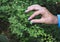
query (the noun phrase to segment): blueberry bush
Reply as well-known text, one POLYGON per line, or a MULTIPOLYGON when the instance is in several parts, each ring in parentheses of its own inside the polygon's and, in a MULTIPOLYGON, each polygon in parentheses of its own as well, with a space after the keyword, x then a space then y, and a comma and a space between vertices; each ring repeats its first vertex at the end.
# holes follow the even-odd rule
MULTIPOLYGON (((60 40, 60 35, 59 37, 60 34, 59 33, 60 31, 58 27, 56 26, 58 25, 53 25, 41 24, 37 24, 33 23, 35 24, 30 23, 30 20, 29 22, 28 17, 32 14, 33 14, 34 11, 28 12, 30 13, 25 13, 25 9, 26 10, 28 6, 35 4, 38 4, 45 7, 52 13, 55 15, 57 15, 58 11, 57 13, 57 4, 56 6, 57 2, 60 2, 60 0, 37 0, 39 1, 35 0, 0 0, 0 22, 1 20, 0 24, 3 24, 1 25, 0 26, 1 26, 0 31, 1 29, 1 33, 0 34, 6 35, 9 41, 10 42, 59 42, 60 40), (51 10, 52 10, 52 11, 51 12, 51 10)), ((39 18, 42 16, 37 16, 34 18, 39 18)), ((60 5, 60 4, 58 5, 59 7, 60 5)))

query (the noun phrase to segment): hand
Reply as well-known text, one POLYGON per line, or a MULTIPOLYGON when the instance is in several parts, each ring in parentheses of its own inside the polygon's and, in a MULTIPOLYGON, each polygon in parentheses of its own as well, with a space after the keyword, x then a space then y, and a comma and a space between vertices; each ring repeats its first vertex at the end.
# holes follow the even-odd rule
POLYGON ((32 23, 39 23, 52 24, 57 24, 58 23, 57 16, 55 16, 46 9, 46 8, 39 5, 31 5, 33 6, 29 6, 27 10, 24 12, 28 12, 34 10, 36 11, 28 18, 29 21, 30 19, 32 23), (43 16, 39 19, 32 19, 36 16, 38 15, 42 15, 43 16))

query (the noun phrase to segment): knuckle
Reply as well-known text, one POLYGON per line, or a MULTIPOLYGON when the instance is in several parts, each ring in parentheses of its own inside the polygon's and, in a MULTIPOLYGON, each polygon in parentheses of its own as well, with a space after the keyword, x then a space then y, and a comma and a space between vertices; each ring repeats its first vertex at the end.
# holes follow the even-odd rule
POLYGON ((44 9, 46 9, 46 7, 41 7, 44 9))
POLYGON ((47 10, 46 7, 42 7, 42 10, 45 12, 47 10))

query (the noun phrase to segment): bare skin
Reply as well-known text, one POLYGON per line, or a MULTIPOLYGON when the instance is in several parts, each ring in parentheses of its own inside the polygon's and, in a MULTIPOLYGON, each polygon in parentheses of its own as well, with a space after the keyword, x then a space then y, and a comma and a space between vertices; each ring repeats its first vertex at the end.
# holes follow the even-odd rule
POLYGON ((58 22, 57 16, 54 16, 50 11, 49 13, 48 9, 39 5, 33 5, 29 6, 25 12, 28 12, 34 10, 36 11, 28 18, 29 21, 30 19, 32 23, 39 23, 52 24, 57 24, 58 22), (33 18, 38 15, 42 15, 43 16, 39 19, 33 19, 33 18))

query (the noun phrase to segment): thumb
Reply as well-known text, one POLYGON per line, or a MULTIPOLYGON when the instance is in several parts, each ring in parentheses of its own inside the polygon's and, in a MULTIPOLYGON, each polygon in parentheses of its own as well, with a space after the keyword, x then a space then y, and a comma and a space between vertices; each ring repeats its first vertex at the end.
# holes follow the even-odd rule
POLYGON ((35 19, 31 20, 31 23, 44 23, 46 21, 42 18, 40 19, 35 19))

